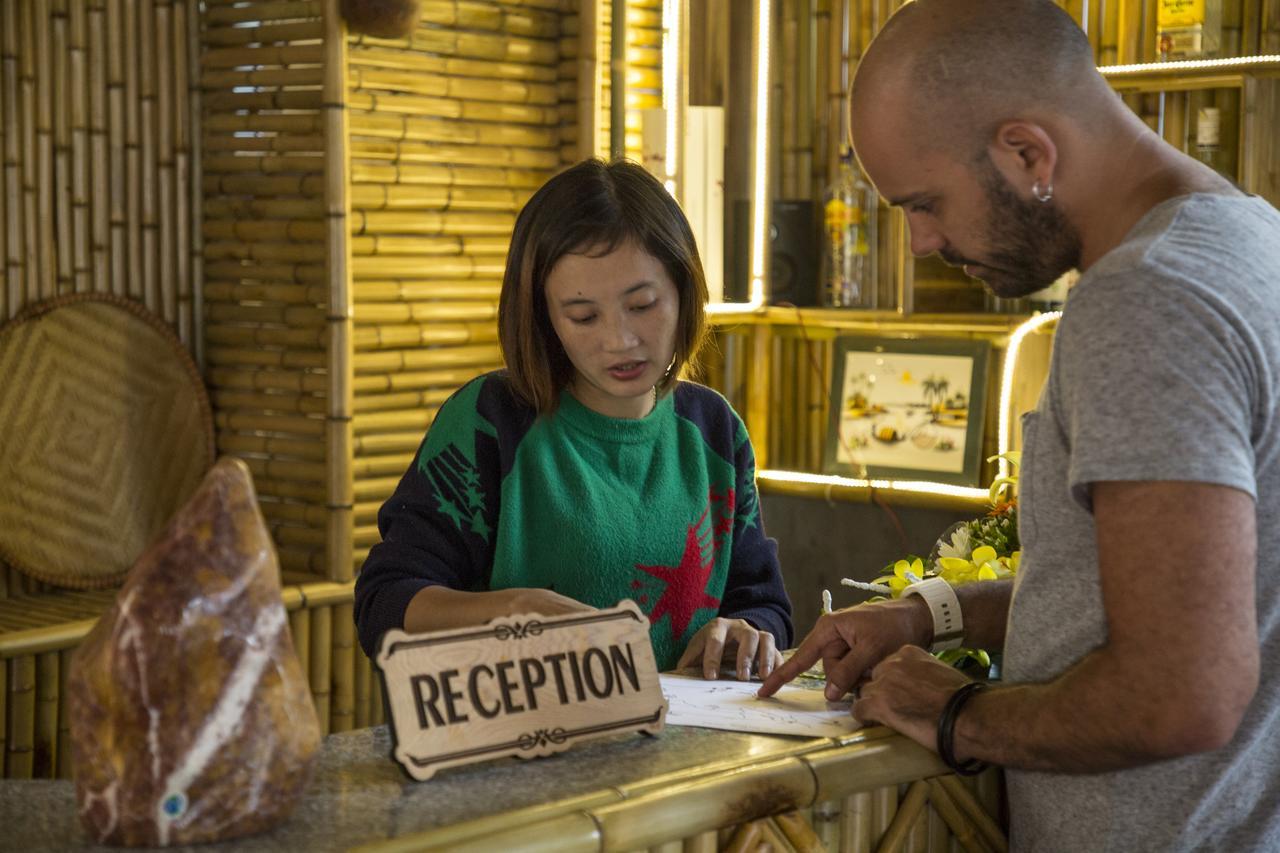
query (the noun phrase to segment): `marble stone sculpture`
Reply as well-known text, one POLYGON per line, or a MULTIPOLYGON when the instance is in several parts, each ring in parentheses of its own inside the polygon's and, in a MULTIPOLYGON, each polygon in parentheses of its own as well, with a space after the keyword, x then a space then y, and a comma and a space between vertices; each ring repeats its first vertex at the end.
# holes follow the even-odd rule
POLYGON ((224 457, 210 471, 198 489, 133 566, 112 608, 103 616, 72 658, 68 690, 76 797, 81 821, 96 842, 112 844, 167 846, 225 839, 266 830, 288 817, 306 785, 320 741, 320 729, 308 687, 293 646, 281 594, 277 557, 258 507, 249 471, 241 461, 224 457))

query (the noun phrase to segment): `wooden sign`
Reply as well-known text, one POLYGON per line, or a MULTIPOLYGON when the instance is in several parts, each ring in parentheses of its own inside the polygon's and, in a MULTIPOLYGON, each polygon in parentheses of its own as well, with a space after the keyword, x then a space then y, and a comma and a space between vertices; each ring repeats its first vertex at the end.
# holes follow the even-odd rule
POLYGON ((385 633, 375 662, 382 673, 384 689, 391 715, 394 758, 413 779, 426 780, 440 769, 505 756, 535 757, 565 750, 580 740, 632 731, 658 733, 663 727, 667 706, 661 690, 645 617, 629 599, 615 608, 547 617, 533 614, 504 617, 481 627, 417 634, 396 630, 385 633))

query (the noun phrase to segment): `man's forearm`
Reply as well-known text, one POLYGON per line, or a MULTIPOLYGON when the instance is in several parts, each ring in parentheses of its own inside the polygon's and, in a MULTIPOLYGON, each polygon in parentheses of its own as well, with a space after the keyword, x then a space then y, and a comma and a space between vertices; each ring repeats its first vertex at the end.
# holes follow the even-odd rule
POLYGON ((997 651, 1003 647, 1013 584, 1012 579, 964 584, 955 588, 964 624, 964 646, 997 651))
POLYGON ((1052 683, 997 686, 974 697, 962 710, 954 730, 957 757, 976 757, 994 764, 1022 769, 1074 773, 1116 770, 1216 748, 1231 738, 1240 713, 1228 706, 1227 692, 1195 673, 1136 669, 1125 665, 1114 652, 1104 647, 1094 651, 1052 683))

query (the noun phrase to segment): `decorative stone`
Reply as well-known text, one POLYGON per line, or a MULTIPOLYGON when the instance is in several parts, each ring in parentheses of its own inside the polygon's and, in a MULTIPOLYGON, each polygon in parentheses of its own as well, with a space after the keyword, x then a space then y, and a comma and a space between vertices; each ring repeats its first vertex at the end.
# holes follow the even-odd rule
POLYGON ((266 830, 287 818, 306 786, 321 736, 310 692, 294 649, 281 596, 277 557, 261 515, 248 469, 241 461, 225 457, 211 469, 197 491, 131 569, 116 600, 72 657, 68 686, 76 798, 82 823, 96 842, 112 844, 165 846, 227 839, 266 830))
POLYGON ((404 38, 409 36, 416 27, 420 13, 420 0, 340 0, 340 12, 352 32, 384 38, 404 38))

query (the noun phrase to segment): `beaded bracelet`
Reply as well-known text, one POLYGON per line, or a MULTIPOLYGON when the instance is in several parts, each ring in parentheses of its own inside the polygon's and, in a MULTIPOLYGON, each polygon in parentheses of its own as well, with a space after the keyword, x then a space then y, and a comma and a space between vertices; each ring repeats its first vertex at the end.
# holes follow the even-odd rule
POLYGON ((972 758, 960 764, 954 754, 954 731, 957 717, 961 709, 973 695, 989 687, 986 682, 972 681, 958 688, 949 698, 938 721, 936 746, 939 757, 954 773, 961 775, 975 775, 987 767, 986 762, 972 758))

